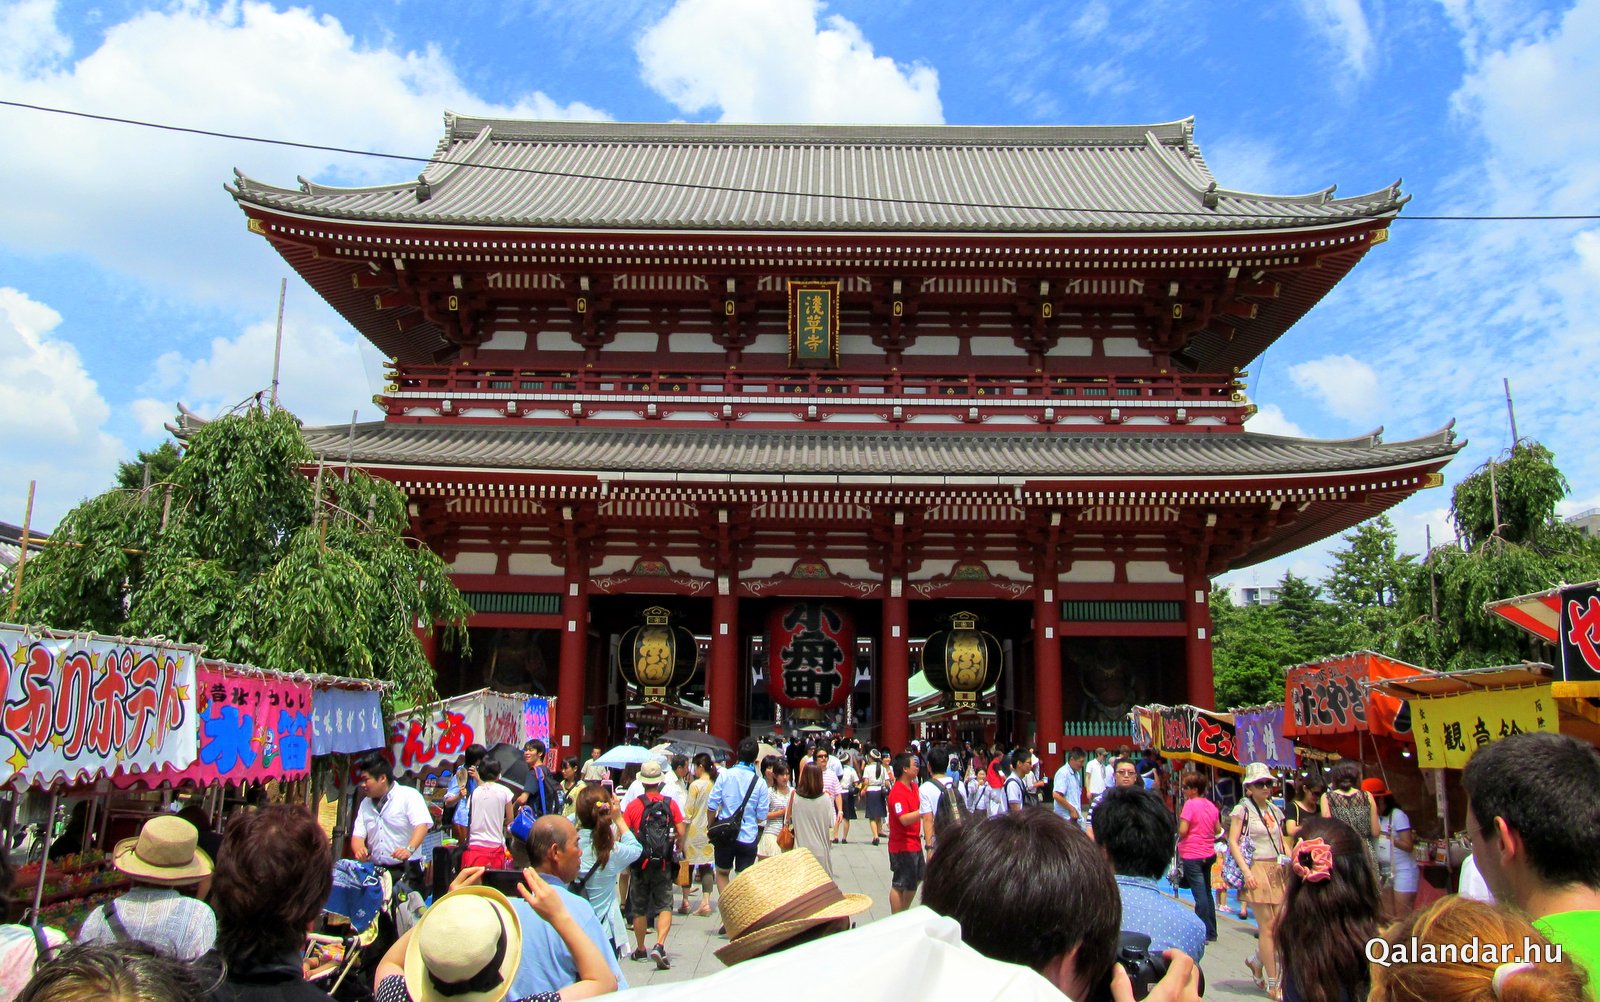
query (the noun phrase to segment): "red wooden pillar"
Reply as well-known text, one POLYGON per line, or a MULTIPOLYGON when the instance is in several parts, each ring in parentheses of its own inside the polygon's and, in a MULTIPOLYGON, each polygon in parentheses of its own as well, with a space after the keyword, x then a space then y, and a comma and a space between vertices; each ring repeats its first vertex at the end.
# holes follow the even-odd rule
POLYGON ((741 737, 738 723, 740 698, 738 654, 738 602, 732 573, 718 575, 718 589, 712 600, 712 617, 707 690, 710 717, 708 725, 710 734, 728 742, 736 747, 741 737))
POLYGON ((587 591, 587 562, 578 558, 577 547, 572 547, 569 554, 562 608, 562 631, 559 652, 558 686, 555 728, 552 743, 562 757, 578 754, 583 742, 583 719, 586 708, 586 665, 588 642, 589 599, 587 591))
POLYGON ((883 606, 883 654, 880 660, 881 677, 879 687, 881 731, 880 743, 896 755, 904 750, 910 740, 909 704, 909 604, 903 589, 903 578, 893 575, 885 578, 883 606))
POLYGON ((1216 709, 1212 653, 1212 622, 1209 609, 1209 580, 1202 574, 1189 574, 1185 580, 1185 667, 1187 699, 1190 704, 1206 709, 1216 709))
POLYGON ((1057 577, 1053 562, 1042 557, 1036 560, 1034 578, 1033 621, 1035 719, 1036 725, 1035 745, 1044 764, 1040 774, 1053 774, 1065 757, 1061 655, 1060 639, 1058 635, 1059 616, 1055 600, 1057 577))
POLYGON ((417 635, 423 656, 428 663, 434 670, 436 677, 438 672, 439 645, 437 628, 431 625, 423 627, 416 627, 414 631, 417 635))

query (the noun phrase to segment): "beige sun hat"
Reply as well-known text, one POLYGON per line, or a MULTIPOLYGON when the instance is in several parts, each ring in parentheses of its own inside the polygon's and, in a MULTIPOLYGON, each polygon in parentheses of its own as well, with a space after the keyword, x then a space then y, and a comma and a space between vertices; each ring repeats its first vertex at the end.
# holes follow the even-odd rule
POLYGON ((760 861, 735 876, 721 896, 718 909, 731 941, 714 952, 718 959, 728 966, 763 954, 778 944, 825 923, 852 916, 871 908, 872 899, 864 894, 844 894, 809 850, 795 849, 760 861))
POLYGON ((637 776, 638 781, 645 786, 661 785, 664 781, 664 771, 660 762, 653 759, 645 762, 641 767, 637 776))
POLYGON ((494 888, 471 884, 451 892, 437 900, 418 923, 407 946, 404 965, 405 986, 414 1002, 498 1002, 507 995, 520 964, 522 943, 519 921, 508 899, 494 888))
POLYGON ((209 857, 198 849, 198 831, 191 823, 173 815, 158 815, 146 821, 138 836, 119 841, 114 848, 113 864, 116 869, 144 883, 175 886, 195 883, 213 872, 213 864, 209 857))
POLYGON ((1269 767, 1264 762, 1252 762, 1247 765, 1242 782, 1245 787, 1264 780, 1271 780, 1275 779, 1269 767))

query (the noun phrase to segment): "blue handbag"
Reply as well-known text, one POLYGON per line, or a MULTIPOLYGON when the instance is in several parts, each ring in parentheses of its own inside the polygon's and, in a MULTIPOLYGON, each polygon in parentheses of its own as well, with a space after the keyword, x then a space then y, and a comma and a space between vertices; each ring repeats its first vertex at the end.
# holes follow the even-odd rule
POLYGON ((511 836, 519 840, 526 841, 531 832, 537 817, 536 813, 531 806, 523 806, 518 811, 508 827, 508 831, 511 836))

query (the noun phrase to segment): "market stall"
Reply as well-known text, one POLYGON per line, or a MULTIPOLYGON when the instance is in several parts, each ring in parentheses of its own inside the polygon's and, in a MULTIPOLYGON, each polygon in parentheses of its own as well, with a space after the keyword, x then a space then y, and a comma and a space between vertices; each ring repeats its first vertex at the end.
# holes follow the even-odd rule
POLYGON ((1574 585, 1562 585, 1543 592, 1487 603, 1485 610, 1506 619, 1558 651, 1551 691, 1555 698, 1573 701, 1565 707, 1573 715, 1588 714, 1593 720, 1600 721, 1600 710, 1587 700, 1600 698, 1600 580, 1574 585))
POLYGON ((1296 743, 1372 764, 1392 758, 1408 757, 1413 743, 1409 718, 1404 701, 1370 690, 1362 684, 1372 680, 1405 678, 1423 673, 1425 669, 1370 651, 1357 652, 1292 667, 1286 670, 1286 712, 1283 722, 1285 736, 1296 743))

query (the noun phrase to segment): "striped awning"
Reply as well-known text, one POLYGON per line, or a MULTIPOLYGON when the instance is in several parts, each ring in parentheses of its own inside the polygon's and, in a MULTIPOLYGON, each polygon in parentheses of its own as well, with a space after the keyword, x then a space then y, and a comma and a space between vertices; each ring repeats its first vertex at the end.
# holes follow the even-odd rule
POLYGON ((1554 644, 1558 642, 1560 596, 1561 587, 1557 587, 1546 591, 1492 602, 1485 605, 1485 611, 1499 616, 1520 627, 1546 643, 1554 644))

